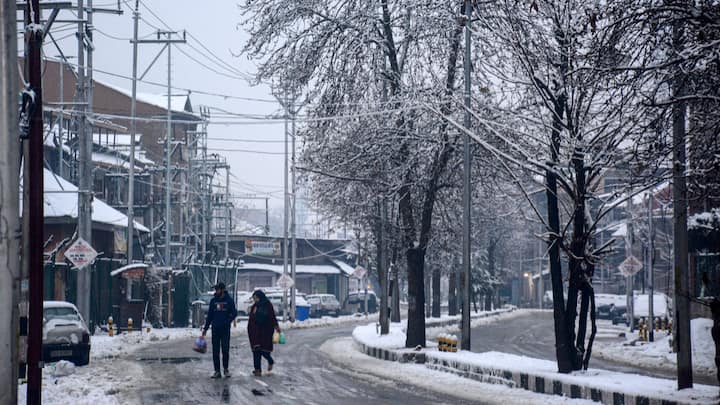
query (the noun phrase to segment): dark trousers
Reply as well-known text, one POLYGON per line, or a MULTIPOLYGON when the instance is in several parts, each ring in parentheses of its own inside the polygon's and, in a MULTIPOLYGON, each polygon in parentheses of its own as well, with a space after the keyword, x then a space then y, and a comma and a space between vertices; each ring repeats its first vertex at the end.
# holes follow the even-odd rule
POLYGON ((253 352, 254 369, 257 370, 261 370, 261 358, 263 357, 267 360, 270 365, 274 364, 274 361, 269 352, 258 349, 254 349, 253 352))
POLYGON ((219 373, 220 369, 220 351, 222 348, 223 362, 223 369, 229 369, 229 351, 230 329, 230 324, 225 327, 219 327, 213 326, 212 331, 212 349, 214 370, 219 373))

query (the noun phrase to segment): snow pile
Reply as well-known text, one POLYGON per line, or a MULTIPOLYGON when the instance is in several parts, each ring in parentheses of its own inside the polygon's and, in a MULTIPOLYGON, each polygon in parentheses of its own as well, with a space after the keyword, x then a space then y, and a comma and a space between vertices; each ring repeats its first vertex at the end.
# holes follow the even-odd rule
POLYGON ((353 331, 352 335, 355 341, 371 347, 389 349, 404 348, 405 346, 406 337, 402 323, 391 323, 389 329, 389 334, 380 336, 379 329, 375 323, 365 325, 356 327, 353 331))
POLYGON ((693 215, 688 218, 688 229, 695 229, 720 230, 720 208, 716 208, 709 212, 705 212, 693 215))
MULTIPOLYGON (((102 360, 104 361, 91 362, 89 366, 75 368, 75 373, 61 377, 58 373, 61 362, 53 364, 46 364, 43 371, 42 388, 42 396, 43 404, 50 405, 95 405, 100 404, 107 405, 124 404, 128 403, 127 398, 117 395, 121 392, 132 392, 143 379, 142 370, 139 366, 130 362, 115 360, 102 360)), ((27 384, 20 384, 18 388, 18 404, 26 403, 27 384)))
POLYGON ((367 319, 363 314, 357 314, 334 317, 324 316, 320 318, 310 318, 303 321, 289 322, 280 322, 281 329, 302 329, 337 325, 357 322, 369 320, 377 320, 379 314, 376 313, 368 315, 367 319))
MULTIPOLYGON (((153 329, 148 333, 141 331, 130 333, 124 332, 121 334, 111 337, 105 333, 101 334, 96 333, 91 339, 91 360, 124 356, 133 352, 146 344, 154 342, 181 339, 191 339, 200 335, 200 330, 196 328, 165 328, 161 329, 153 329)), ((232 329, 234 335, 237 329, 232 329)))
POLYGON ((52 375, 55 377, 61 377, 70 375, 75 373, 75 364, 71 362, 64 360, 60 360, 62 361, 57 362, 52 369, 52 375))
MULTIPOLYGON (((531 313, 544 311, 543 310, 533 309, 512 309, 505 312, 499 312, 495 311, 475 314, 471 319, 471 328, 482 326, 501 321, 505 321, 531 313)), ((460 325, 458 320, 458 323, 443 326, 426 328, 426 339, 436 339, 439 334, 446 333, 460 333, 460 325)))
MULTIPOLYGON (((655 332, 655 342, 635 342, 635 345, 629 343, 637 340, 637 333, 629 334, 628 341, 612 342, 596 342, 593 353, 599 357, 617 362, 649 368, 658 368, 670 371, 675 371, 677 363, 677 355, 672 350, 672 337, 664 332, 655 332)), ((694 371, 701 374, 710 375, 715 374, 715 367, 714 363, 715 349, 710 330, 713 323, 711 319, 703 318, 691 320, 692 346, 692 359, 694 371)))

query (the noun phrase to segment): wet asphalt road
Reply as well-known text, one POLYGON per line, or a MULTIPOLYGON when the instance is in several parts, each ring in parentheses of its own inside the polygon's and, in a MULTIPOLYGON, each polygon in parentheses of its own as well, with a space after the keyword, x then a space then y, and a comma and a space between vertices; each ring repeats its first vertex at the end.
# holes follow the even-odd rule
MULTIPOLYGON (((555 348, 553 318, 551 311, 544 311, 516 317, 508 321, 494 323, 473 329, 471 333, 471 347, 473 352, 498 351, 555 361, 555 348)), ((601 359, 591 356, 588 369, 602 369, 664 378, 675 379, 677 374, 659 369, 643 369, 601 359)), ((703 376, 696 373, 694 377, 696 382, 714 385, 718 382, 713 376, 703 376)), ((613 340, 621 341, 625 338, 617 338, 613 340)), ((608 338, 600 338, 595 341, 602 339, 607 342, 608 338)), ((602 327, 599 323, 598 328, 602 327)))
MULTIPOLYGON (((144 384, 135 393, 137 397, 134 403, 149 404, 192 404, 209 403, 254 404, 393 404, 403 403, 422 404, 462 404, 461 400, 425 391, 416 387, 400 385, 393 383, 379 384, 376 379, 363 379, 362 375, 344 370, 331 362, 318 348, 326 340, 351 334, 354 325, 287 331, 288 341, 287 345, 276 345, 273 355, 277 363, 272 374, 257 378, 252 376, 252 356, 246 336, 232 337, 230 358, 232 377, 215 380, 209 378, 213 370, 211 353, 197 354, 191 350, 192 342, 172 342, 155 344, 133 354, 132 360, 143 366, 144 384)), ((263 370, 267 366, 263 359, 263 370)))

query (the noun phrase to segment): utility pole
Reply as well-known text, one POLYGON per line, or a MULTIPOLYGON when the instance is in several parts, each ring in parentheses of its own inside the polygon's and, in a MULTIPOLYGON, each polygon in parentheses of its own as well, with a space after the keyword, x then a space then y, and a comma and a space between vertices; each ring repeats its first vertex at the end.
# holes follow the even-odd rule
POLYGON ((127 264, 131 264, 133 260, 134 212, 134 186, 135 164, 136 119, 137 78, 138 36, 139 4, 139 0, 136 0, 133 15, 133 38, 132 42, 133 52, 132 83, 131 110, 131 122, 129 167, 127 209, 128 224, 127 227, 127 245, 126 250, 127 264))
MULTIPOLYGON (((25 93, 32 96, 30 102, 32 106, 28 111, 29 117, 28 151, 24 165, 26 172, 24 187, 28 192, 24 205, 29 207, 27 220, 29 230, 28 251, 22 253, 28 262, 29 276, 29 319, 27 357, 28 370, 27 403, 33 405, 41 403, 42 393, 42 357, 43 281, 44 207, 43 186, 43 138, 42 65, 41 54, 43 35, 39 5, 39 0, 32 0, 27 3, 28 9, 26 16, 26 34, 27 74, 29 86, 25 93)), ((15 24, 4 24, 5 27, 9 26, 14 28, 15 24)), ((16 58, 12 55, 7 64, 16 58)), ((15 34, 8 37, 14 41, 15 34)), ((6 191, 14 196, 11 190, 6 191)), ((8 176, 14 176, 13 172, 8 176)), ((14 328, 11 333, 15 333, 14 328)))
MULTIPOLYGON (((296 252, 297 248, 296 239, 296 158, 296 146, 295 142, 296 138, 296 114, 295 105, 296 95, 293 89, 293 97, 290 106, 292 116, 291 127, 292 148, 291 163, 291 191, 292 195, 291 230, 291 245, 292 249, 291 254, 291 277, 294 282, 296 279, 296 252)), ((296 318, 296 287, 294 283, 291 289, 291 318, 294 322, 296 318)))
MULTIPOLYGON (((470 291, 471 267, 470 258, 471 234, 470 223, 471 219, 470 215, 471 187, 470 182, 471 160, 469 135, 465 134, 463 148, 464 152, 463 163, 463 269, 464 273, 463 286, 463 295, 461 339, 461 350, 470 350, 471 346, 470 341, 470 291)), ((465 44, 464 67, 464 79, 465 83, 464 94, 464 101, 466 110, 464 117, 464 127, 470 131, 471 84, 471 59, 471 39, 470 24, 472 12, 472 1, 466 0, 465 5, 465 44)))
MULTIPOLYGON (((171 69, 171 64, 172 60, 171 49, 173 44, 182 43, 186 43, 185 32, 183 32, 183 39, 173 38, 177 31, 156 31, 156 39, 150 40, 137 40, 134 36, 133 43, 135 47, 138 44, 165 44, 160 53, 167 49, 167 110, 165 152, 166 167, 165 168, 165 255, 164 257, 166 266, 171 266, 172 212, 171 211, 171 189, 172 185, 171 172, 172 166, 171 162, 173 143, 171 98, 172 94, 171 69)), ((146 73, 157 58, 157 56, 146 70, 146 73)), ((134 47, 134 55, 137 51, 134 47)), ((132 85, 135 86, 135 78, 132 85)), ((136 73, 134 65, 134 76, 136 73)), ((136 14, 137 12, 137 3, 136 5, 136 14)))
POLYGON ((226 174, 225 200, 225 239, 224 248, 225 262, 226 266, 229 259, 229 235, 231 223, 230 218, 231 220, 230 199, 229 189, 230 165, 225 166, 226 174))
POLYGON ((63 136, 64 118, 63 120, 64 112, 64 81, 65 61, 61 56, 61 60, 59 68, 59 97, 60 107, 61 111, 59 115, 58 145, 58 173, 59 177, 63 178, 63 136))
MULTIPOLYGON (((78 108, 78 115, 77 119, 78 127, 77 135, 79 140, 78 201, 78 236, 92 244, 92 178, 93 174, 92 163, 92 137, 87 124, 87 109, 89 105, 88 89, 85 62, 86 35, 85 6, 83 0, 78 0, 77 8, 78 22, 78 74, 76 91, 78 108)), ((87 266, 77 272, 77 302, 79 311, 86 320, 90 321, 90 310, 91 266, 87 266)))
MULTIPOLYGON (((687 219, 688 201, 686 177, 686 124, 685 120, 686 112, 686 103, 680 99, 684 96, 685 77, 678 67, 672 90, 675 101, 672 107, 673 125, 673 207, 674 229, 673 244, 674 248, 675 326, 675 339, 677 343, 677 367, 678 389, 693 388, 693 380, 690 317, 690 310, 688 272, 688 240, 687 219)), ((680 22, 676 22, 673 28, 673 44, 677 53, 681 53, 684 43, 684 30, 680 22)))
POLYGON ((19 314, 18 307, 20 281, 19 250, 19 198, 15 191, 19 189, 18 175, 20 163, 18 151, 20 146, 19 141, 17 107, 18 74, 17 63, 16 5, 14 1, 0 2, 0 19, 3 29, 0 39, 0 54, 3 60, 9 62, 0 64, 0 225, 3 236, 0 240, 0 325, 4 325, 0 332, 0 377, 0 403, 13 404, 17 403, 19 314))
POLYGON ((647 279, 649 299, 648 304, 648 322, 650 322, 649 333, 648 337, 650 342, 654 342, 654 256, 654 240, 653 217, 653 192, 648 190, 648 199, 647 203, 648 209, 648 214, 647 218, 648 224, 648 256, 647 279))
MULTIPOLYGON (((284 146, 284 216, 283 221, 284 225, 283 238, 283 275, 287 277, 288 269, 288 235, 289 219, 288 170, 288 120, 287 97, 287 90, 284 90, 283 94, 284 98, 283 102, 284 114, 284 135, 285 139, 284 146)), ((287 290, 284 290, 283 295, 283 321, 287 321, 287 290)))

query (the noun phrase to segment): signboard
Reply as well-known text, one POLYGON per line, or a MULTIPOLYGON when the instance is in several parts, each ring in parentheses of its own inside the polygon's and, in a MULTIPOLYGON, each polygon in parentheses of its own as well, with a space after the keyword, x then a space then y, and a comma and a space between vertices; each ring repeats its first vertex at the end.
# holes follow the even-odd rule
POLYGON ((643 264, 635 257, 633 255, 629 255, 618 267, 619 271, 626 277, 632 276, 638 272, 643 268, 643 264))
POLYGON ((131 269, 124 271, 121 275, 122 278, 132 280, 141 280, 144 278, 145 272, 145 268, 143 267, 139 267, 137 268, 131 269))
POLYGON ((289 289, 294 285, 294 281, 293 280, 290 276, 286 275, 283 275, 277 280, 276 285, 279 287, 285 290, 289 289))
POLYGON ((245 252, 246 254, 262 256, 279 256, 281 252, 281 246, 280 242, 269 241, 245 240, 245 252))
POLYGON ((356 278, 361 279, 366 275, 367 271, 366 269, 365 269, 361 266, 357 266, 352 274, 352 276, 356 278))
POLYGON ((90 244, 80 237, 78 237, 76 241, 64 252, 64 256, 73 263, 73 265, 80 269, 91 264, 97 256, 97 253, 90 244))

